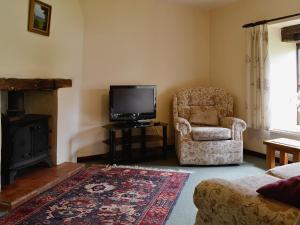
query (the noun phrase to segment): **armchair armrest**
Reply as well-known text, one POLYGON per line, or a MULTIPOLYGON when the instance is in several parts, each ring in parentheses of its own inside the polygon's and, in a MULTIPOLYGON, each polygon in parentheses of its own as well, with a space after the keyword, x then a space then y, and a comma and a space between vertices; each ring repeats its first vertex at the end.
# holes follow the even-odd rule
POLYGON ((246 123, 242 119, 231 117, 224 117, 220 119, 220 123, 222 127, 225 127, 231 129, 232 137, 233 140, 242 140, 243 138, 243 134, 242 136, 243 131, 245 131, 247 127, 246 123))
POLYGON ((256 224, 265 225, 272 224, 276 225, 285 224, 294 225, 299 214, 299 210, 298 209, 288 205, 262 197, 257 194, 252 190, 232 182, 221 179, 212 179, 201 182, 196 188, 193 196, 194 200, 194 204, 198 207, 197 224, 208 224, 212 225, 227 224, 237 224, 249 225, 256 224))
POLYGON ((187 135, 187 134, 191 133, 192 129, 191 125, 190 124, 186 119, 179 117, 175 117, 174 120, 174 126, 177 131, 180 132, 181 136, 187 135))

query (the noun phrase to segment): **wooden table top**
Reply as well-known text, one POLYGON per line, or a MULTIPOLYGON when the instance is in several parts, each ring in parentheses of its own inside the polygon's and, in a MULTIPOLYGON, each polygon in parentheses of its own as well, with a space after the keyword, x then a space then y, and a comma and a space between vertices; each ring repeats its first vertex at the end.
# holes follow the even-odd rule
POLYGON ((275 145, 283 147, 284 146, 291 148, 300 150, 300 141, 286 138, 276 138, 278 139, 265 140, 263 143, 267 145, 275 145))

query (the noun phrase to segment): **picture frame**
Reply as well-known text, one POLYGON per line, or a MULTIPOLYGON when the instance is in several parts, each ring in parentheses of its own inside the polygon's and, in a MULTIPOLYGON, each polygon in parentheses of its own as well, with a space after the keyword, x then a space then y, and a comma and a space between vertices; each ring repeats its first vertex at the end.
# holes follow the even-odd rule
POLYGON ((49 36, 50 32, 50 28, 51 16, 52 6, 38 0, 29 0, 29 5, 28 26, 28 31, 40 34, 41 35, 49 36))

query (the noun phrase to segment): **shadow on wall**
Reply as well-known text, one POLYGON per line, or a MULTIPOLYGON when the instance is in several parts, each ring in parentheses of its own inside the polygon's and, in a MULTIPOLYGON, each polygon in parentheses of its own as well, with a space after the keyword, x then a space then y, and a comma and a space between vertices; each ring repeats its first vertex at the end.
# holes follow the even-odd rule
POLYGON ((108 116, 108 89, 91 89, 89 90, 82 90, 81 93, 80 118, 80 132, 71 139, 70 144, 70 148, 75 154, 79 157, 90 155, 96 155, 105 153, 108 149, 106 145, 101 142, 109 137, 108 136, 105 129, 101 126, 109 121, 108 116))
POLYGON ((104 144, 101 142, 105 139, 109 137, 100 138, 102 137, 102 130, 101 126, 96 126, 98 127, 90 128, 83 130, 73 137, 70 141, 70 150, 73 155, 72 156, 75 162, 76 160, 77 162, 77 157, 81 157, 89 155, 94 155, 103 154, 107 152, 108 151, 108 147, 104 144))
POLYGON ((98 125, 108 121, 109 120, 108 116, 109 112, 108 106, 109 102, 109 90, 107 89, 91 89, 87 90, 82 90, 81 93, 81 106, 80 127, 84 127, 92 125, 92 126, 98 124, 98 125))

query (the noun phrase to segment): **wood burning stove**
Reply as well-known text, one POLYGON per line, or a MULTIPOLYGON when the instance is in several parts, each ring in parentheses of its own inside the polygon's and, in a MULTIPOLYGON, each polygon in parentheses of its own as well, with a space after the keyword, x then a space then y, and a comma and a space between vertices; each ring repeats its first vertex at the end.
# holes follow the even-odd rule
POLYGON ((24 103, 24 91, 9 91, 8 94, 8 104, 7 115, 10 116, 21 116, 25 114, 24 103))
POLYGON ((24 105, 24 91, 56 91, 62 88, 72 87, 72 79, 28 79, 6 78, 0 78, 0 91, 8 92, 8 109, 6 114, 2 116, 2 134, 1 167, 1 181, 7 184, 9 183, 13 183, 17 172, 23 168, 45 161, 49 166, 51 165, 49 155, 49 128, 48 123, 51 116, 43 115, 31 115, 25 114, 24 105))
POLYGON ((41 162, 45 162, 50 168, 51 164, 49 153, 50 148, 49 145, 49 120, 50 116, 46 115, 25 114, 24 105, 24 91, 8 91, 8 105, 7 114, 2 116, 2 145, 1 158, 2 162, 1 166, 2 170, 2 176, 1 178, 2 184, 11 184, 15 182, 15 177, 18 171, 41 162))

